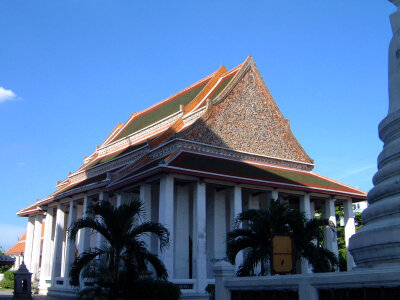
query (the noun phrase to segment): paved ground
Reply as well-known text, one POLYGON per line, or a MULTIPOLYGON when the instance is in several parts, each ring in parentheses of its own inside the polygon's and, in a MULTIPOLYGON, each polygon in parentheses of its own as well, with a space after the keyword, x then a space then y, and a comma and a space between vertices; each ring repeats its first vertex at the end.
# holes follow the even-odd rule
MULTIPOLYGON (((9 300, 13 299, 13 290, 1 289, 0 290, 0 300, 9 300)), ((33 295, 33 299, 36 300, 62 300, 63 298, 54 297, 50 297, 38 295, 33 295)))

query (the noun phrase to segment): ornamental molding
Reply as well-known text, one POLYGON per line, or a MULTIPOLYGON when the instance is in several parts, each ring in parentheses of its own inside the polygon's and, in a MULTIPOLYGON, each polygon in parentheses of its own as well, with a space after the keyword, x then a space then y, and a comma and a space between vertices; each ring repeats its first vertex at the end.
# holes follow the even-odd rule
POLYGON ((153 124, 131 134, 110 144, 105 145, 96 149, 94 153, 87 158, 84 159, 84 163, 88 163, 91 159, 96 152, 99 157, 103 157, 117 149, 122 149, 127 147, 133 144, 138 140, 149 135, 153 132, 172 124, 182 116, 183 116, 183 112, 181 110, 153 124))
POLYGON ((148 152, 148 147, 139 150, 131 153, 129 153, 117 158, 101 164, 84 171, 81 171, 80 173, 70 176, 69 179, 70 184, 78 183, 84 180, 89 179, 98 175, 100 175, 113 170, 117 168, 123 167, 135 162, 142 157, 148 152))
POLYGON ((311 171, 314 166, 309 164, 300 162, 284 160, 277 158, 263 156, 251 153, 242 152, 227 148, 205 144, 193 141, 176 138, 152 150, 150 150, 148 146, 142 149, 117 158, 70 177, 69 180, 69 184, 75 184, 91 178, 122 167, 121 171, 130 171, 128 166, 131 166, 148 154, 150 161, 152 161, 163 158, 179 150, 183 151, 185 150, 207 155, 208 154, 219 157, 239 161, 244 161, 255 162, 289 168, 293 169, 297 169, 305 171, 311 171))
MULTIPOLYGON (((148 149, 142 149, 144 150, 134 152, 127 154, 120 158, 103 163, 87 170, 83 170, 77 173, 70 175, 67 180, 67 183, 72 184, 77 183, 112 170, 135 162, 139 158, 145 155, 148 151, 148 149)), ((180 111, 156 123, 126 137, 118 141, 104 147, 97 149, 95 153, 99 154, 99 158, 106 155, 116 149, 127 147, 137 140, 148 134, 173 123, 183 115, 183 111, 180 111)), ((183 118, 185 125, 191 124, 203 114, 207 107, 203 107, 192 112, 184 117, 183 118)), ((158 156, 164 153, 162 150, 158 156)))
POLYGON ((313 165, 305 163, 264 156, 251 153, 242 152, 227 148, 205 144, 193 141, 178 138, 153 150, 155 151, 150 154, 152 159, 158 159, 166 156, 178 150, 183 150, 194 151, 199 153, 216 155, 222 158, 226 158, 241 161, 250 161, 257 162, 300 170, 309 171, 313 170, 313 165))
POLYGON ((190 113, 185 116, 183 116, 183 121, 185 126, 186 126, 194 122, 198 119, 203 115, 207 108, 207 106, 204 106, 190 113))

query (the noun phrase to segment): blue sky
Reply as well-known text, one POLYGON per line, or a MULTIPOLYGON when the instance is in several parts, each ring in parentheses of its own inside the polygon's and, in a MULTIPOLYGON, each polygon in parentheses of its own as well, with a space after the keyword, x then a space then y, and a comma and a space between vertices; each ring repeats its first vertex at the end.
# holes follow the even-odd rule
POLYGON ((388 107, 387 84, 387 50, 391 35, 388 16, 396 8, 387 1, 326 0, 276 1, 110 1, 103 0, 37 1, 0 0, 0 39, 0 199, 0 247, 9 248, 26 229, 26 219, 16 217, 16 211, 53 192, 57 180, 61 180, 81 165, 83 156, 91 154, 118 122, 125 122, 131 114, 159 101, 213 72, 221 65, 231 68, 243 62, 249 54, 253 57, 267 85, 285 117, 291 120, 291 127, 295 135, 315 162, 314 171, 367 191, 372 187, 371 178, 376 170, 376 158, 382 147, 377 134, 377 125, 386 114, 388 107))

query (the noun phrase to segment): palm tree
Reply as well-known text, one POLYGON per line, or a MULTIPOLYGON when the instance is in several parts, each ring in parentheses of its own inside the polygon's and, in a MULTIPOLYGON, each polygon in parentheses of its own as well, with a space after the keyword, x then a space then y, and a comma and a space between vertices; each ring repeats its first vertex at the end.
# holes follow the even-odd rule
POLYGON ((259 276, 267 275, 267 270, 266 266, 270 263, 272 250, 272 238, 274 234, 287 234, 293 236, 295 252, 294 256, 296 262, 301 258, 307 259, 313 267, 313 272, 325 272, 333 270, 337 263, 337 258, 332 252, 322 247, 321 242, 323 239, 323 228, 328 226, 334 231, 334 225, 328 220, 315 218, 308 220, 303 213, 296 209, 291 209, 286 203, 282 203, 272 200, 268 210, 248 210, 238 215, 235 224, 235 229, 227 234, 227 257, 230 263, 234 264, 237 254, 241 251, 245 252, 243 263, 238 267, 237 276, 249 276, 256 275, 257 266, 260 266, 259 276))
POLYGON ((143 239, 145 235, 152 234, 158 237, 161 251, 169 245, 169 231, 159 223, 150 222, 146 222, 136 225, 143 212, 143 206, 140 200, 133 200, 129 204, 125 204, 115 207, 107 201, 102 201, 88 208, 88 215, 82 219, 78 219, 69 229, 69 239, 74 243, 79 229, 87 228, 102 235, 106 242, 99 247, 92 247, 78 256, 73 262, 70 273, 70 284, 78 287, 82 269, 82 275, 90 277, 97 276, 95 279, 96 285, 108 290, 108 299, 118 299, 124 284, 130 281, 145 277, 148 273, 148 266, 152 265, 158 279, 167 279, 168 275, 164 265, 158 256, 149 252, 143 239))

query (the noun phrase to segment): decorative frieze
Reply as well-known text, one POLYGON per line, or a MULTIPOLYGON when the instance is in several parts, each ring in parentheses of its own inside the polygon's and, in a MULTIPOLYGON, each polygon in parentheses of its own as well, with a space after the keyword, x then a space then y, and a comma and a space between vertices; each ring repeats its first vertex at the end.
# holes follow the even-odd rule
POLYGON ((197 120, 205 111, 206 110, 206 106, 204 106, 190 113, 183 117, 183 119, 185 126, 190 124, 197 120))

